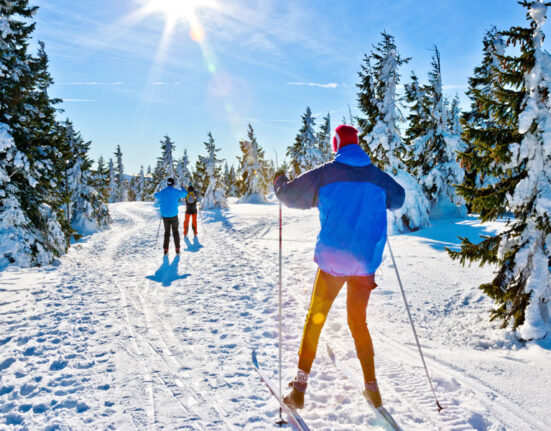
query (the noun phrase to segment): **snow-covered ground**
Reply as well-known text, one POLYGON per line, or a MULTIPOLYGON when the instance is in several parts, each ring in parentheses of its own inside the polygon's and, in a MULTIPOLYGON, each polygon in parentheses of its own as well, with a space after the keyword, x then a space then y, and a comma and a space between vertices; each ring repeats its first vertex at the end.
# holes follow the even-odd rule
MULTIPOLYGON (((180 258, 162 260, 157 216, 151 203, 123 203, 110 205, 114 224, 110 230, 92 236, 72 247, 56 266, 26 270, 10 268, 0 273, 0 429, 110 429, 259 430, 276 429, 277 405, 251 368, 251 349, 258 349, 259 361, 270 377, 277 381, 278 237, 277 205, 232 204, 228 211, 204 211, 198 242, 188 242, 180 258)), ((457 235, 475 238, 500 224, 482 226, 474 219, 433 222, 432 227, 413 234, 390 236, 437 393, 446 409, 438 415, 416 349, 392 265, 387 255, 377 275, 378 288, 373 292, 367 316, 374 339, 379 383, 386 406, 405 430, 551 430, 551 340, 521 345, 487 318, 491 304, 475 286, 491 278, 492 268, 465 267, 449 259, 443 247, 458 245, 457 235)), ((376 423, 364 400, 331 364, 324 347, 327 341, 356 374, 361 372, 346 323, 344 292, 338 298, 328 318, 311 375, 303 417, 313 430, 360 430, 376 423)), ((319 224, 316 211, 284 210, 284 383, 294 378, 299 343, 316 267, 311 257, 319 224)))

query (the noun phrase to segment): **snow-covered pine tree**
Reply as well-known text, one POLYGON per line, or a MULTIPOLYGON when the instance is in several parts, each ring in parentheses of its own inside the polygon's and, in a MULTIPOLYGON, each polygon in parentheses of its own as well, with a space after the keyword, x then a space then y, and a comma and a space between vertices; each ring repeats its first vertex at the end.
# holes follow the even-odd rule
POLYGON ((258 143, 252 125, 248 125, 247 139, 239 142, 242 157, 238 157, 239 164, 238 171, 238 183, 242 197, 238 202, 245 203, 261 203, 266 201, 265 197, 267 190, 266 167, 266 163, 264 159, 264 152, 258 143))
POLYGON ((323 163, 323 158, 321 154, 314 130, 315 122, 310 107, 306 107, 306 113, 301 116, 302 124, 301 128, 296 136, 294 144, 287 148, 287 155, 290 159, 290 163, 292 168, 291 176, 295 177, 323 163))
POLYGON ((151 165, 148 165, 145 175, 145 184, 144 201, 153 201, 154 199, 153 194, 155 193, 155 189, 153 177, 153 171, 152 173, 151 165))
POLYGON ((208 141, 204 142, 208 155, 205 157, 199 156, 199 159, 205 168, 206 178, 206 189, 201 204, 201 209, 224 208, 228 208, 225 193, 225 189, 221 175, 221 163, 223 160, 217 159, 216 154, 220 149, 216 148, 214 139, 210 131, 208 134, 208 141))
MULTIPOLYGON (((459 160, 465 172, 463 183, 457 187, 459 193, 465 198, 469 211, 480 211, 487 201, 487 197, 480 194, 476 191, 495 182, 495 176, 500 175, 498 168, 490 169, 494 164, 493 157, 489 157, 484 145, 478 146, 474 144, 485 137, 485 133, 481 135, 480 131, 490 131, 499 128, 490 112, 481 103, 486 98, 492 98, 494 91, 494 76, 501 68, 499 58, 505 54, 505 40, 494 26, 485 35, 483 41, 483 59, 481 64, 474 69, 473 76, 469 78, 469 87, 467 94, 471 100, 471 110, 462 113, 461 120, 463 127, 462 134, 465 146, 464 150, 459 153, 459 160)), ((488 195, 493 194, 489 188, 488 195)))
POLYGON ((203 196, 206 190, 208 184, 208 180, 206 176, 206 166, 202 161, 200 157, 198 157, 195 164, 195 167, 192 173, 192 183, 196 191, 202 196, 203 196))
POLYGON ((409 83, 405 85, 405 94, 404 98, 409 108, 409 113, 406 119, 408 126, 405 133, 405 138, 406 146, 408 149, 408 158, 405 160, 409 167, 411 162, 415 162, 415 160, 411 160, 411 149, 415 140, 424 135, 425 130, 428 122, 429 110, 427 104, 428 100, 426 96, 425 89, 420 83, 418 78, 414 71, 412 71, 409 83))
POLYGON ((114 193, 114 202, 126 202, 128 199, 128 183, 125 176, 124 172, 124 168, 122 160, 122 152, 119 144, 117 146, 116 152, 114 154, 116 159, 115 170, 115 179, 116 187, 114 193))
POLYGON ((190 162, 186 148, 184 151, 182 158, 178 161, 176 171, 176 177, 180 184, 187 188, 191 182, 191 174, 189 170, 190 162))
MULTIPOLYGON (((174 178, 177 182, 179 179, 176 174, 176 165, 173 154, 174 154, 175 147, 174 143, 168 135, 165 135, 161 141, 161 156, 157 160, 157 164, 153 174, 153 179, 155 186, 155 192, 164 188, 167 184, 166 182, 168 178, 174 178)), ((180 186, 180 183, 175 185, 180 186)))
POLYGON ((32 185, 36 185, 36 180, 30 173, 30 164, 26 156, 17 149, 14 141, 10 134, 10 130, 7 125, 0 123, 0 246, 0 270, 10 264, 26 267, 31 266, 37 258, 39 263, 43 257, 34 257, 32 251, 34 246, 37 241, 32 223, 26 213, 22 208, 18 194, 17 183, 24 179, 32 185), (18 182, 11 180, 17 174, 21 177, 18 182))
POLYGON ((117 202, 116 197, 117 199, 117 181, 114 163, 111 157, 108 164, 108 188, 109 198, 108 202, 111 203, 117 202))
POLYGON ((515 215, 502 232, 487 237, 477 245, 463 238, 460 252, 449 252, 463 263, 469 260, 495 264, 498 268, 493 280, 480 286, 483 291, 496 301, 497 307, 491 312, 492 319, 502 319, 504 327, 511 325, 522 340, 543 339, 551 330, 549 319, 551 312, 551 136, 551 56, 543 47, 544 36, 542 29, 550 2, 522 1, 521 5, 527 9, 528 27, 515 26, 501 33, 512 52, 498 56, 500 67, 490 67, 491 84, 487 92, 470 93, 474 108, 489 113, 494 123, 493 127, 476 129, 467 122, 464 135, 475 150, 476 158, 484 158, 486 163, 477 160, 476 165, 481 174, 487 172, 496 177, 495 183, 487 186, 474 186, 463 194, 470 200, 483 221, 493 220, 510 210, 515 215))
POLYGON ((64 223, 65 231, 59 222, 58 213, 62 198, 57 186, 60 177, 58 148, 61 144, 56 122, 54 104, 58 101, 49 98, 47 91, 52 82, 48 69, 48 61, 42 42, 36 57, 31 56, 27 51, 34 27, 31 21, 37 8, 30 7, 27 0, 20 0, 16 2, 0 2, 0 184, 0 231, 2 236, 0 242, 0 266, 11 264, 26 266, 47 264, 66 250, 68 225, 64 223))
POLYGON ((323 123, 321 124, 316 137, 318 144, 318 148, 322 156, 323 162, 327 162, 333 159, 333 153, 331 141, 331 135, 332 133, 330 117, 329 111, 323 119, 323 123))
POLYGON ((94 188, 98 191, 101 200, 106 203, 109 202, 109 172, 108 168, 105 164, 103 156, 100 156, 97 162, 97 167, 93 175, 93 184, 94 188))
POLYGON ((400 210, 389 212, 389 224, 399 231, 418 229, 429 225, 428 213, 430 205, 416 179, 407 171, 404 161, 406 153, 405 145, 400 133, 399 124, 403 119, 398 107, 396 96, 396 89, 400 76, 397 68, 409 60, 400 57, 395 44, 394 37, 384 32, 381 41, 374 47, 370 55, 364 57, 364 62, 359 73, 360 83, 356 85, 359 89, 358 98, 359 108, 364 117, 357 118, 359 128, 360 144, 369 154, 374 164, 394 177, 404 188, 406 192, 406 201, 400 210))
POLYGON ((435 45, 432 60, 432 68, 429 74, 429 84, 425 86, 421 92, 414 76, 406 91, 408 101, 413 100, 412 112, 410 126, 406 133, 410 146, 410 153, 407 163, 409 170, 417 179, 422 186, 426 197, 430 201, 432 215, 439 216, 444 212, 449 213, 452 205, 456 207, 455 214, 462 214, 466 212, 462 198, 456 194, 455 185, 463 182, 463 172, 457 160, 456 152, 460 150, 461 139, 458 134, 452 135, 449 125, 449 117, 442 89, 440 54, 438 49, 435 45), (420 97, 421 101, 414 101, 420 97))
MULTIPOLYGON (((462 131, 461 120, 461 113, 459 96, 456 94, 453 98, 449 104, 448 113, 448 127, 451 134, 455 136, 461 136, 462 131)), ((464 143, 461 151, 465 149, 464 143)))
POLYGON ((237 184, 237 177, 234 166, 229 167, 226 161, 224 168, 224 172, 223 176, 224 178, 224 182, 226 186, 226 195, 229 197, 239 197, 240 193, 239 188, 237 184))
POLYGON ((138 202, 143 202, 145 199, 147 191, 147 185, 145 181, 145 175, 144 171, 143 166, 140 166, 140 171, 137 175, 133 176, 130 182, 130 186, 128 190, 128 200, 138 202))
POLYGON ((69 210, 71 227, 81 236, 90 234, 107 228, 111 221, 107 206, 102 200, 100 195, 93 186, 93 179, 91 169, 91 163, 88 157, 90 142, 85 142, 80 133, 75 131, 72 123, 67 119, 62 125, 65 139, 65 153, 66 179, 67 183, 65 188, 69 191, 70 212, 69 210))

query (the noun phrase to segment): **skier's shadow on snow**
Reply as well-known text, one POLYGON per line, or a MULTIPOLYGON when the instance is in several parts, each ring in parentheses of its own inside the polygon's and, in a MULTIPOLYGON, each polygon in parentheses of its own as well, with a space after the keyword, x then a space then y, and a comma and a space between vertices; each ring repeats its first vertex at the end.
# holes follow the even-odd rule
POLYGON ((186 247, 185 251, 192 252, 198 252, 203 246, 195 236, 192 243, 187 237, 184 237, 184 241, 186 245, 186 247))
POLYGON ((163 261, 161 265, 157 270, 154 275, 146 276, 147 279, 160 283, 166 287, 170 286, 172 282, 189 277, 191 274, 178 274, 178 268, 180 260, 180 256, 176 255, 171 264, 167 255, 163 257, 163 261))

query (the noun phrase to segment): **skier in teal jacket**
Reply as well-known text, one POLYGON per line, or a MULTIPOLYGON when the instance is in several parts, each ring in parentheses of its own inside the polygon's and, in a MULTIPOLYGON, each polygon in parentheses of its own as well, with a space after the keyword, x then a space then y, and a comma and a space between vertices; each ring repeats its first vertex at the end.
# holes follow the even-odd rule
POLYGON ((308 376, 316 354, 319 337, 327 316, 334 300, 345 283, 347 284, 347 310, 349 326, 364 375, 366 394, 377 408, 382 402, 375 376, 374 353, 372 342, 366 321, 366 310, 371 291, 376 287, 374 275, 381 262, 386 241, 387 223, 387 210, 396 210, 404 204, 405 190, 390 176, 373 165, 369 157, 358 144, 357 129, 346 125, 342 125, 336 128, 333 140, 333 148, 336 153, 335 160, 307 172, 290 181, 283 172, 275 173, 274 189, 278 198, 289 207, 304 209, 317 207, 320 214, 321 229, 317 239, 314 259, 319 267, 313 290, 300 348, 297 376, 291 384, 292 390, 283 400, 294 408, 303 408, 308 376))
POLYGON ((168 178, 166 187, 153 195, 159 201, 161 216, 162 217, 165 231, 164 234, 164 241, 163 245, 164 255, 168 254, 170 235, 170 230, 172 229, 176 252, 176 254, 180 254, 180 238, 178 230, 178 203, 180 198, 184 198, 187 196, 187 192, 182 186, 181 190, 174 187, 175 182, 173 178, 168 178))

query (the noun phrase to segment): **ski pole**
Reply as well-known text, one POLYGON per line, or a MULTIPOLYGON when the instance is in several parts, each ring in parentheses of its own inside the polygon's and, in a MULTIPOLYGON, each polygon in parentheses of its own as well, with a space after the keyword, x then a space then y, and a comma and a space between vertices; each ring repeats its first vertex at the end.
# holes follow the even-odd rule
MULTIPOLYGON (((281 400, 282 398, 282 204, 280 200, 279 205, 279 320, 278 325, 279 347, 279 394, 281 400)), ((282 425, 287 423, 282 417, 282 409, 280 406, 279 413, 279 421, 276 423, 281 427, 282 425)))
POLYGON ((162 217, 160 217, 158 227, 157 233, 155 241, 155 250, 157 246, 157 244, 158 238, 160 230, 161 223, 162 219, 162 217))
POLYGON ((444 409, 439 402, 433 384, 432 380, 430 376, 421 347, 415 327, 413 319, 411 314, 409 305, 406 298, 405 291, 403 287, 399 273, 389 240, 388 233, 387 235, 387 243, 398 281, 407 312, 411 326, 416 342, 419 353, 420 354, 424 369, 437 406, 437 411, 439 412, 444 409))

